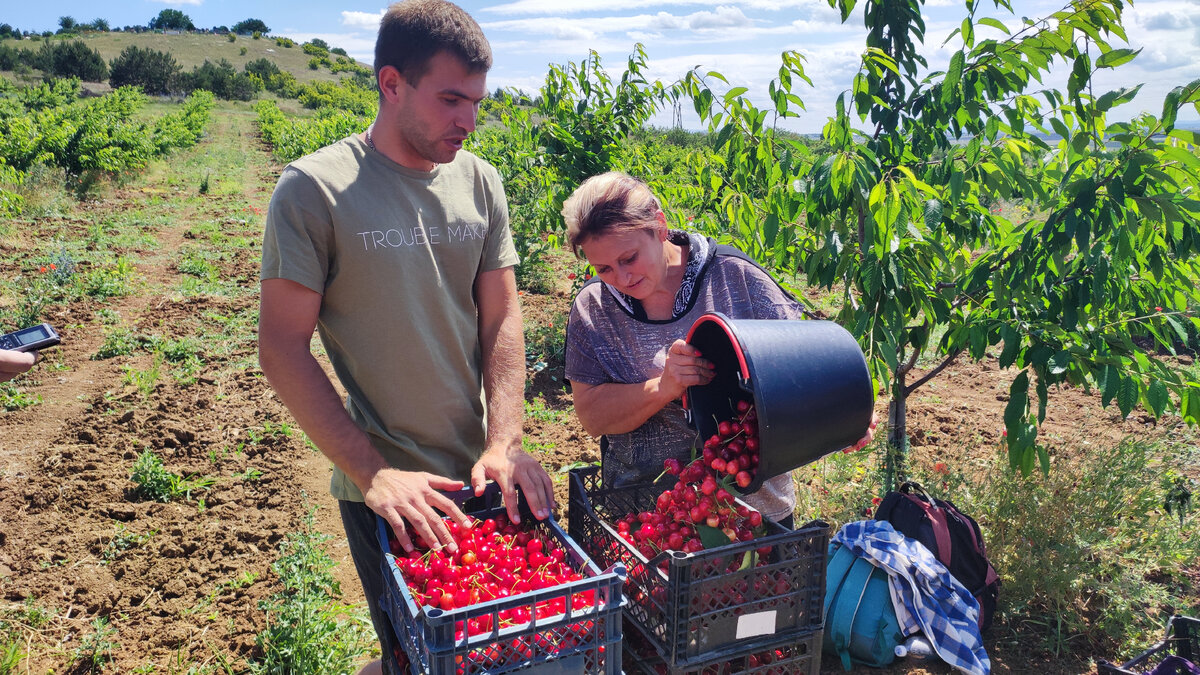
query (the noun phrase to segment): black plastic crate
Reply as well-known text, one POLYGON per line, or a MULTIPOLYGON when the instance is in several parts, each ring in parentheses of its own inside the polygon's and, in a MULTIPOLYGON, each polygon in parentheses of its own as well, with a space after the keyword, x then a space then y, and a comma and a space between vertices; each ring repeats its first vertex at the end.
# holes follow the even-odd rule
POLYGON ((627 618, 624 627, 625 640, 623 659, 625 675, 731 675, 737 673, 761 673, 765 675, 816 675, 820 672, 823 631, 819 630, 799 639, 792 637, 772 641, 749 649, 729 650, 683 668, 672 668, 649 640, 634 623, 627 618))
MULTIPOLYGON (((603 572, 552 518, 538 522, 521 500, 522 525, 558 542, 565 550, 572 567, 585 576, 581 580, 447 611, 417 605, 389 549, 390 526, 379 517, 377 532, 384 559, 385 592, 381 602, 408 657, 411 674, 468 675, 479 673, 494 675, 516 672, 540 675, 579 674, 616 675, 620 674, 622 639, 621 607, 625 568, 616 564, 603 572), (528 624, 500 627, 500 612, 519 608, 526 608, 533 618, 528 624), (557 600, 565 601, 565 613, 538 620, 535 607, 557 600), (484 618, 493 628, 488 632, 470 636, 459 630, 468 620, 484 618), (570 598, 581 593, 595 598, 594 606, 573 610, 570 598)), ((464 505, 464 512, 482 520, 504 514, 497 492, 487 495, 492 498, 480 508, 469 487, 453 497, 464 505)))
POLYGON ((1176 615, 1170 619, 1164 639, 1133 659, 1118 666, 1102 659, 1098 661, 1097 670, 1099 675, 1137 675, 1152 670, 1169 655, 1174 655, 1187 660, 1194 664, 1200 665, 1200 619, 1176 615))
POLYGON ((829 528, 826 523, 815 521, 793 531, 765 520, 770 533, 765 537, 693 553, 664 552, 648 559, 620 536, 611 524, 626 514, 653 509, 662 486, 644 485, 607 489, 601 487, 598 467, 572 470, 570 477, 569 533, 601 566, 623 563, 628 573, 625 589, 625 612, 651 641, 671 668, 686 669, 720 655, 779 640, 804 639, 823 628, 823 607, 829 528), (762 566, 743 566, 757 549, 770 547, 762 566))

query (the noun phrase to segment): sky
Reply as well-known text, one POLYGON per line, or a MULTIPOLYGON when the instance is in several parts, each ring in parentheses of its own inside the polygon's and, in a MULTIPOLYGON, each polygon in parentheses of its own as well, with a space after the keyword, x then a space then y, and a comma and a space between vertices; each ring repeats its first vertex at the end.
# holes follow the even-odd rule
MULTIPOLYGON (((732 86, 745 86, 756 105, 767 106, 768 82, 777 75, 783 50, 796 50, 804 56, 813 88, 801 82, 796 92, 807 106, 801 117, 783 126, 799 133, 818 133, 833 110, 837 96, 850 87, 864 47, 863 0, 845 24, 825 0, 724 0, 715 4, 693 0, 463 0, 458 3, 479 22, 493 47, 494 65, 488 77, 489 88, 514 87, 532 93, 541 87, 550 65, 582 61, 594 49, 612 78, 618 78, 637 42, 643 44, 648 56, 647 77, 671 84, 694 67, 722 73, 732 86)), ((103 17, 113 27, 148 24, 163 8, 181 9, 199 27, 230 26, 249 17, 263 20, 272 33, 301 41, 320 38, 367 64, 372 63, 375 34, 386 3, 357 1, 331 3, 318 0, 293 0, 288 3, 222 0, 135 0, 22 2, 7 0, 0 12, 0 22, 28 31, 56 30, 63 15, 84 23, 103 17)), ((1200 0, 1144 0, 1125 4, 1124 25, 1130 43, 1113 38, 1113 46, 1143 50, 1134 61, 1096 80, 1096 92, 1144 84, 1135 101, 1110 112, 1110 121, 1127 120, 1147 111, 1159 116, 1166 92, 1200 77, 1200 0)), ((959 41, 942 44, 967 14, 962 0, 927 0, 923 12, 927 27, 925 48, 920 49, 933 71, 944 70, 959 41)), ((1015 14, 982 0, 976 17, 993 16, 1011 27, 1019 25, 1021 17, 1041 18, 1061 9, 1067 0, 1012 0, 1015 14)), ((1068 69, 1061 67, 1045 84, 1063 90, 1068 69)), ((673 114, 668 109, 651 121, 658 126, 670 126, 673 114)), ((1181 122, 1200 122, 1194 107, 1180 113, 1181 122)), ((683 124, 698 129, 698 119, 684 106, 683 124)), ((979 37, 1001 37, 1000 32, 982 26, 979 37)))

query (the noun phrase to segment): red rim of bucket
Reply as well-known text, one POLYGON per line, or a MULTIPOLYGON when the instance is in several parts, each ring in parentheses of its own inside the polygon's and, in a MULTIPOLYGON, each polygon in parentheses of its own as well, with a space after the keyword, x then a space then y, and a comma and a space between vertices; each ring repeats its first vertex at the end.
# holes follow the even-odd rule
MULTIPOLYGON (((744 380, 750 377, 749 369, 739 341, 726 322, 718 315, 710 313, 701 316, 695 321, 689 330, 685 341, 690 343, 698 327, 707 322, 714 322, 723 330, 732 346, 737 357, 741 376, 744 380)), ((688 408, 686 389, 681 399, 684 409, 688 408)))

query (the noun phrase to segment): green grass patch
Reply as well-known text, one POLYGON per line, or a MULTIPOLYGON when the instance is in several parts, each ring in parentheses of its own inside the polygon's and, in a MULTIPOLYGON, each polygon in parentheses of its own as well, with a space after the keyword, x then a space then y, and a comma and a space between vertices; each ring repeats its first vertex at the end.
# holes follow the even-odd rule
POLYGON ((17 385, 15 379, 0 384, 0 409, 9 412, 16 411, 42 403, 42 397, 38 394, 29 392, 17 385))
POLYGON ((336 565, 323 548, 330 537, 316 530, 314 510, 309 510, 298 532, 289 533, 280 546, 280 556, 271 566, 282 588, 269 599, 261 602, 258 608, 266 612, 268 626, 255 637, 263 656, 250 661, 250 672, 258 674, 277 673, 331 673, 354 672, 357 664, 363 657, 377 651, 377 644, 370 622, 362 608, 340 603, 341 589, 332 572, 336 565))

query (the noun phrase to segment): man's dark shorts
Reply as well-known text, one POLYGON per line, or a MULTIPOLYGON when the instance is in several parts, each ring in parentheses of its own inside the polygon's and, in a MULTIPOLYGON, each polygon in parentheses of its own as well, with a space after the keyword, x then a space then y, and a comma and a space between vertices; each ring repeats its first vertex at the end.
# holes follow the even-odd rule
POLYGON ((395 669, 395 659, 391 656, 399 643, 390 621, 380 604, 380 599, 385 589, 382 566, 383 555, 378 542, 376 516, 364 503, 339 500, 339 507, 351 554, 366 597, 372 622, 379 639, 383 655, 383 672, 387 675, 403 675, 395 669))

